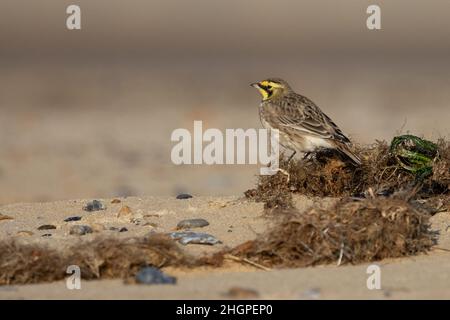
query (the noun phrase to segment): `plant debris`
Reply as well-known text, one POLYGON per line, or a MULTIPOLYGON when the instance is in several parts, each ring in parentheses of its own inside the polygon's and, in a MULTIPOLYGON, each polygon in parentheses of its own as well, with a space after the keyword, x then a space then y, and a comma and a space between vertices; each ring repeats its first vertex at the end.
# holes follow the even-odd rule
POLYGON ((428 159, 413 153, 417 161, 411 159, 407 161, 416 163, 413 171, 405 169, 406 155, 411 155, 411 151, 403 154, 401 165, 398 161, 399 157, 398 150, 403 144, 394 138, 397 147, 391 148, 385 141, 378 141, 372 145, 366 146, 355 146, 355 152, 362 160, 362 165, 356 168, 346 165, 333 150, 320 150, 313 158, 298 160, 292 159, 288 164, 283 155, 280 159, 280 167, 289 173, 290 178, 288 183, 285 175, 281 173, 271 176, 260 176, 257 188, 246 191, 245 197, 264 202, 266 209, 287 209, 292 207, 291 192, 316 197, 345 197, 349 196, 366 197, 369 189, 373 190, 374 194, 388 196, 396 192, 421 186, 416 194, 418 198, 429 198, 437 196, 444 198, 448 202, 450 187, 450 142, 441 138, 436 144, 429 142, 429 146, 436 146, 437 152, 428 150, 428 159), (432 164, 432 174, 426 169, 432 164))
POLYGON ((61 280, 67 277, 66 268, 71 265, 79 265, 83 279, 88 280, 103 278, 125 278, 135 276, 140 269, 145 266, 153 266, 159 268, 166 266, 192 266, 197 262, 179 249, 172 239, 166 236, 160 235, 154 235, 149 237, 121 239, 109 238, 99 238, 92 241, 82 243, 61 252, 41 245, 31 244, 21 244, 16 241, 5 241, 0 243, 0 285, 37 283, 61 280))
POLYGON ((436 232, 430 230, 429 214, 413 206, 404 199, 379 197, 355 201, 349 198, 343 199, 328 208, 313 207, 306 211, 301 213, 296 210, 290 210, 279 215, 273 227, 253 240, 240 245, 230 251, 233 255, 248 259, 262 265, 272 267, 302 267, 334 263, 340 264, 349 263, 353 264, 390 258, 414 255, 428 251, 436 242, 437 236, 436 232))
POLYGON ((404 169, 413 173, 420 179, 422 179, 432 174, 432 164, 438 153, 438 149, 437 145, 430 141, 425 140, 413 135, 403 135, 395 137, 394 138, 391 143, 390 152, 395 158, 400 166, 404 169))

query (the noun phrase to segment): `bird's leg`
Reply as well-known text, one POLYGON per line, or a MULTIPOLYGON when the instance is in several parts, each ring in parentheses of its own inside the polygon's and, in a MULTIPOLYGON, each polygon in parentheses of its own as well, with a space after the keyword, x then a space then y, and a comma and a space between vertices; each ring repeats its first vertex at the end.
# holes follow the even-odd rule
POLYGON ((311 152, 305 152, 303 158, 303 160, 307 160, 311 154, 311 152))
POLYGON ((290 156, 287 161, 287 164, 289 164, 289 163, 293 157, 294 157, 297 152, 295 149, 292 154, 290 156))
POLYGON ((287 170, 279 168, 276 170, 287 176, 287 180, 286 183, 289 183, 290 179, 290 175, 287 170))
MULTIPOLYGON (((287 170, 279 168, 277 170, 287 176, 287 183, 289 183, 290 179, 290 175, 287 170)), ((287 165, 289 165, 289 163, 295 155, 297 152, 295 149, 292 154, 289 157, 287 161, 287 165)))

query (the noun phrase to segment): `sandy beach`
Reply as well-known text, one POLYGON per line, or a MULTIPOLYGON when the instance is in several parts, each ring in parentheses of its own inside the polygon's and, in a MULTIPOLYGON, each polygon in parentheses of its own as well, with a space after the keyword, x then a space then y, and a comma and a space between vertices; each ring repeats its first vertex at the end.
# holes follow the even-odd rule
MULTIPOLYGON (((239 299, 243 298, 260 299, 450 299, 450 274, 442 267, 450 263, 450 249, 449 212, 440 212, 432 217, 432 228, 440 232, 439 243, 428 254, 396 259, 388 259, 375 263, 381 267, 382 285, 380 290, 369 290, 366 285, 368 275, 366 271, 369 264, 337 266, 333 264, 315 267, 264 271, 245 263, 230 260, 220 267, 199 267, 194 269, 171 267, 163 268, 164 272, 177 278, 177 285, 157 285, 127 284, 122 279, 82 281, 80 290, 68 290, 65 281, 38 284, 1 286, 0 299, 239 299)), ((112 199, 100 199, 107 206, 106 210, 87 212, 81 208, 90 200, 74 200, 43 203, 26 203, 1 206, 0 212, 12 218, 0 221, 1 240, 13 238, 22 243, 36 243, 60 250, 99 237, 111 236, 124 238, 134 236, 142 236, 151 231, 165 233, 174 231, 178 222, 184 219, 202 218, 210 222, 208 226, 195 230, 213 235, 223 243, 211 246, 195 244, 178 245, 183 250, 195 256, 217 252, 227 246, 231 247, 255 238, 257 234, 263 232, 270 224, 263 212, 262 204, 249 201, 242 197, 194 197, 190 199, 180 200, 172 197, 122 198, 120 203, 111 203, 112 199), (93 233, 81 236, 68 234, 70 227, 76 224, 88 225, 95 229, 93 233), (132 209, 128 217, 117 217, 118 212, 125 205, 132 209), (80 216, 82 220, 69 222, 63 220, 71 216, 80 216), (41 225, 53 225, 57 229, 37 230, 41 225), (127 228, 127 232, 119 232, 109 227, 127 228)), ((296 207, 305 209, 316 201, 297 195, 294 199, 296 207)))
POLYGON ((288 1, 220 1, 102 0, 79 0, 81 29, 67 29, 67 1, 42 0, 28 3, 25 9, 18 1, 2 2, 0 70, 0 299, 450 299, 450 224, 449 197, 450 41, 450 1, 436 0, 429 2, 402 0, 380 3, 381 29, 370 29, 367 24, 369 1, 354 0, 288 1), (364 160, 360 168, 351 168, 334 161, 299 162, 289 183, 278 177, 272 181, 260 177, 261 164, 177 164, 170 155, 176 143, 171 138, 174 131, 184 128, 193 134, 195 121, 202 121, 203 129, 262 129, 258 108, 262 96, 249 84, 273 77, 286 79, 294 91, 311 99, 347 135, 364 160), (176 279, 176 284, 137 284, 134 273, 151 253, 157 257, 155 267, 176 279), (72 265, 72 260, 85 267, 80 290, 66 288, 65 264, 72 265), (380 266, 382 288, 370 290, 367 285, 369 265, 380 266), (256 242, 272 230, 288 231, 270 234, 274 240, 261 255, 256 242), (292 219, 285 229, 274 229, 275 215, 283 212, 292 219), (394 137, 405 134, 417 136, 396 148, 390 149, 394 137), (185 230, 179 223, 195 218, 198 225, 185 230), (411 153, 409 142, 430 140, 411 153), (349 207, 323 210, 344 199, 349 207), (186 239, 215 244, 181 244, 186 239), (175 234, 187 230, 208 235, 175 234), (179 194, 191 194, 192 198, 176 199, 179 194), (90 204, 100 210, 84 210, 90 204), (293 262, 288 269, 285 262, 291 257, 293 262), (253 244, 255 255, 248 255, 253 244))

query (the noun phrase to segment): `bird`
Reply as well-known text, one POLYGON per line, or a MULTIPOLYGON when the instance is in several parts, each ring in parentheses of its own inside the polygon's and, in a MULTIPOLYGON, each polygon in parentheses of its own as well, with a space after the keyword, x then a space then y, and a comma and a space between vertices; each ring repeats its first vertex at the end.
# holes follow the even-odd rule
POLYGON ((344 155, 353 166, 361 166, 361 159, 351 150, 352 146, 351 142, 348 138, 341 130, 313 101, 306 97, 295 92, 287 82, 280 78, 269 78, 250 85, 257 89, 262 96, 262 100, 260 104, 259 111, 260 119, 263 126, 267 129, 278 129, 279 133, 279 143, 287 149, 293 152, 288 159, 288 163, 298 152, 304 153, 305 157, 320 150, 327 149, 333 149, 344 155))

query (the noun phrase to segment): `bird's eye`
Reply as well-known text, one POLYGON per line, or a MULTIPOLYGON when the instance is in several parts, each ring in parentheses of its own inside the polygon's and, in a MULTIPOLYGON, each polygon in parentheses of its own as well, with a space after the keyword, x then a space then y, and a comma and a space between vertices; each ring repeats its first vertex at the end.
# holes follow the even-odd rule
POLYGON ((268 88, 266 89, 272 89, 272 86, 270 85, 265 86, 268 88))

